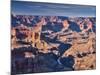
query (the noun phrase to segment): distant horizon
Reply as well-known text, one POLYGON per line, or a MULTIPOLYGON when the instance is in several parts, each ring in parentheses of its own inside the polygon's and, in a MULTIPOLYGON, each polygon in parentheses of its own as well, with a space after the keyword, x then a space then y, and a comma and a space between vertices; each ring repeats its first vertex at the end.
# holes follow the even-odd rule
POLYGON ((51 3, 37 2, 32 2, 18 1, 12 1, 11 6, 11 10, 12 8, 11 12, 12 14, 21 15, 29 15, 44 16, 59 16, 74 17, 96 17, 96 6, 86 5, 82 5, 68 4, 51 3))

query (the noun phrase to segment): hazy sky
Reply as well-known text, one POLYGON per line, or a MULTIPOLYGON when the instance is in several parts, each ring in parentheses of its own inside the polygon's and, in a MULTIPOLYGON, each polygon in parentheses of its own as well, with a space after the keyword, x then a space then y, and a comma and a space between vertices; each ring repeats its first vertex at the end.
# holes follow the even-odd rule
POLYGON ((78 5, 66 4, 60 4, 50 3, 46 3, 32 2, 18 1, 12 1, 11 8, 11 12, 19 15, 37 15, 52 16, 72 16, 73 18, 73 16, 77 17, 81 17, 85 16, 88 17, 86 16, 91 17, 95 17, 96 15, 96 7, 95 6, 91 6, 87 5, 86 6, 82 5, 78 5))

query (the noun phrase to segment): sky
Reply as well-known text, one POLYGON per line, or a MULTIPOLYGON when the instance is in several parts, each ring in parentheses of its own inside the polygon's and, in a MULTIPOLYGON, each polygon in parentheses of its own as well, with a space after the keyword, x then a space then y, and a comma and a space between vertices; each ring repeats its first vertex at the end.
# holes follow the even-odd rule
POLYGON ((32 2, 18 1, 12 1, 11 6, 11 12, 18 15, 35 15, 39 16, 37 15, 46 16, 64 16, 79 17, 95 17, 96 15, 96 6, 88 5, 82 5, 68 4, 63 4, 51 3, 37 2, 32 2))

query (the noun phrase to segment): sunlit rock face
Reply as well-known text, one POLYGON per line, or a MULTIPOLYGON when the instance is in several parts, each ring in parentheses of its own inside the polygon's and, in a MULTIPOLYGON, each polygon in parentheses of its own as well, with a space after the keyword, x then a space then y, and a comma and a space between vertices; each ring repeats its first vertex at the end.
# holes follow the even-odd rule
POLYGON ((68 21, 66 20, 64 20, 63 23, 63 27, 67 29, 68 29, 69 25, 68 21))
POLYGON ((14 21, 14 23, 12 23, 11 34, 11 45, 12 63, 12 73, 18 74, 27 73, 36 73, 47 72, 66 71, 85 70, 94 69, 96 68, 96 46, 95 19, 94 17, 76 17, 50 16, 37 16, 19 15, 12 15, 12 21, 14 21))

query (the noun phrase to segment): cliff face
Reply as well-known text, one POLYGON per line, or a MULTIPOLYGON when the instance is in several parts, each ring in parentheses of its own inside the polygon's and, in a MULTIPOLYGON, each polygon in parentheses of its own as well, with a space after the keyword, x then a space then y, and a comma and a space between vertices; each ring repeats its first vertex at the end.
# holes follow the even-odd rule
POLYGON ((75 59, 75 63, 74 66, 75 70, 87 70, 96 69, 96 55, 92 53, 91 54, 87 54, 86 56, 80 58, 76 57, 75 59))
MULTIPOLYGON (((96 58, 95 51, 96 53, 95 48, 95 40, 94 42, 95 38, 89 38, 85 40, 87 40, 87 42, 81 42, 83 41, 79 42, 77 41, 80 39, 76 40, 76 41, 73 45, 72 43, 72 47, 65 51, 65 52, 62 57, 66 57, 70 55, 74 56, 75 57, 74 61, 75 59, 75 63, 74 66, 75 70, 81 70, 94 69, 96 68, 96 58)), ((89 37, 91 37, 90 35, 89 37)))

